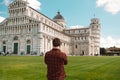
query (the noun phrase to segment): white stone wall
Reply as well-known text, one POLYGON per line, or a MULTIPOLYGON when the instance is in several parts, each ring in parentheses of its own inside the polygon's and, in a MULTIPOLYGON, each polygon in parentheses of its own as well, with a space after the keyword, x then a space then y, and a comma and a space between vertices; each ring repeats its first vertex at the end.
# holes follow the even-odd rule
POLYGON ((6 46, 6 52, 8 51, 12 53, 14 50, 14 43, 18 43, 18 55, 21 55, 21 52, 25 52, 23 53, 27 54, 27 45, 30 45, 30 54, 33 54, 31 53, 36 52, 38 56, 39 55, 42 53, 46 53, 48 51, 52 49, 52 40, 56 37, 60 38, 62 42, 61 49, 64 52, 69 55, 93 55, 99 53, 100 37, 100 27, 99 20, 97 19, 93 19, 92 18, 90 27, 86 28, 72 29, 66 29, 65 25, 67 24, 64 21, 64 27, 60 25, 61 24, 55 22, 51 19, 30 7, 29 7, 25 1, 18 2, 16 1, 12 1, 14 2, 9 5, 9 17, 4 20, 4 21, 0 23, 0 51, 3 51, 3 46, 6 46), (26 43, 29 39, 30 43, 26 43), (15 37, 19 38, 15 40, 14 39, 15 37), (96 24, 91 24, 94 23, 96 24))

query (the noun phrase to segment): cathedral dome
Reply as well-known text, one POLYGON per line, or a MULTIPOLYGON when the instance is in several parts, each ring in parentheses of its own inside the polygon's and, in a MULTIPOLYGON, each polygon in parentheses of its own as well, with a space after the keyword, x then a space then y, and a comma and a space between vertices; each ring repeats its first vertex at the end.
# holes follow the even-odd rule
POLYGON ((63 19, 64 20, 63 16, 61 15, 59 11, 58 10, 57 15, 52 19, 63 19))
POLYGON ((63 27, 65 28, 66 26, 66 22, 62 15, 61 15, 59 11, 58 10, 57 14, 53 19, 53 21, 59 24, 63 27))

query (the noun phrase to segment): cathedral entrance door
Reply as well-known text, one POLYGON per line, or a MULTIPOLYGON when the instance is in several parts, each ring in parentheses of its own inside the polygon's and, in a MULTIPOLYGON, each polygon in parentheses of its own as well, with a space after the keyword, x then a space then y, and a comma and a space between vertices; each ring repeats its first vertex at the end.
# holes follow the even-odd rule
POLYGON ((18 54, 18 43, 14 43, 14 54, 18 54))
POLYGON ((5 54, 6 50, 6 46, 3 46, 3 51, 5 54))
POLYGON ((85 54, 83 50, 82 53, 83 56, 85 54))
POLYGON ((30 45, 27 45, 27 54, 30 54, 30 45))

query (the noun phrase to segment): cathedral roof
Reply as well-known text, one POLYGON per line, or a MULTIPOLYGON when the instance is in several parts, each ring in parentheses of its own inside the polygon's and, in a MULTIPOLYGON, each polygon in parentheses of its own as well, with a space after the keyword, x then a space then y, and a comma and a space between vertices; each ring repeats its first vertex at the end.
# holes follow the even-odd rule
POLYGON ((61 15, 59 11, 58 10, 57 15, 52 19, 63 19, 64 20, 63 16, 61 15))

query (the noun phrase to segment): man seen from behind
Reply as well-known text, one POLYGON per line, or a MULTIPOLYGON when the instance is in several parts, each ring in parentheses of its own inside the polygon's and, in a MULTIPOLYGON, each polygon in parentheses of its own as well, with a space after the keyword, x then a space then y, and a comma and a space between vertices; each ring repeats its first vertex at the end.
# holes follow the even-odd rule
POLYGON ((53 42, 53 49, 47 52, 46 51, 45 58, 45 62, 47 66, 47 80, 64 80, 66 76, 66 74, 64 68, 64 64, 65 66, 68 62, 66 54, 60 50, 60 48, 61 42, 59 38, 55 38, 55 40, 54 38, 52 44, 53 42))

